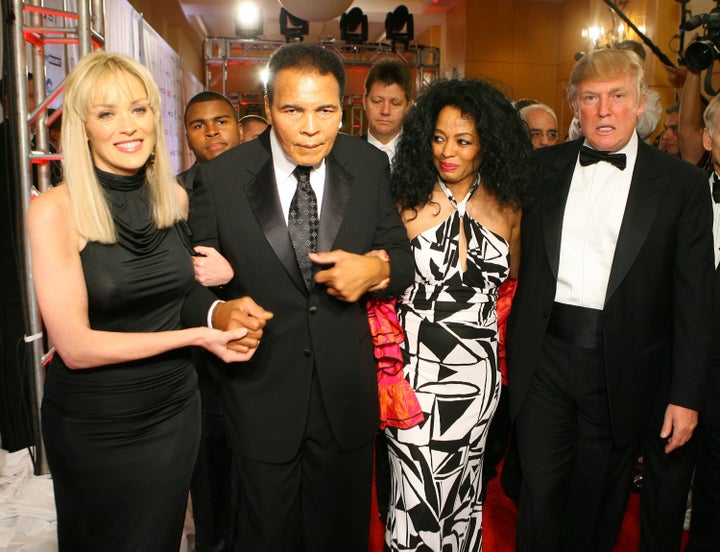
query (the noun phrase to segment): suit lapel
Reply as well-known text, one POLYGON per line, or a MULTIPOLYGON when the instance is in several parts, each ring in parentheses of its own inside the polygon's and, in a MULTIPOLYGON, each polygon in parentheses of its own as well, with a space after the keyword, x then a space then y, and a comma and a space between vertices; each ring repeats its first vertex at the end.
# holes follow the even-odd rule
POLYGON ((338 161, 332 152, 326 159, 326 178, 319 227, 317 250, 321 252, 330 251, 334 243, 348 205, 353 178, 338 161))
POLYGON ((252 174, 245 186, 246 195, 260 227, 270 245, 295 284, 305 293, 308 293, 298 266, 294 250, 288 232, 286 219, 281 207, 277 189, 268 136, 263 135, 267 138, 267 144, 263 141, 267 151, 264 161, 260 161, 259 170, 256 174, 252 174))
POLYGON ((661 173, 653 165, 648 145, 640 141, 635 167, 612 264, 605 301, 606 305, 630 269, 648 235, 656 214, 662 191, 665 182, 661 173))
POLYGON ((543 206, 543 230, 546 252, 553 275, 556 281, 558 274, 562 229, 565 207, 579 148, 582 142, 578 140, 577 147, 570 149, 568 155, 557 159, 548 173, 554 169, 555 173, 543 175, 543 181, 547 186, 549 182, 552 187, 545 195, 543 206))

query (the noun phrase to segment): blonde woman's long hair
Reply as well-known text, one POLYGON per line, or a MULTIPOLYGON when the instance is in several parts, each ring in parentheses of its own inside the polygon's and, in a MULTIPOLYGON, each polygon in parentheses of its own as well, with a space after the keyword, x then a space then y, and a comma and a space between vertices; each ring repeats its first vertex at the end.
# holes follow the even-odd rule
POLYGON ((128 56, 103 52, 94 52, 82 58, 68 76, 64 93, 62 135, 65 182, 70 198, 74 222, 77 231, 87 240, 108 244, 117 242, 117 237, 107 199, 94 171, 94 164, 85 124, 92 104, 106 87, 112 86, 129 95, 128 79, 133 76, 141 81, 148 95, 149 105, 154 117, 153 149, 150 159, 146 164, 146 176, 149 192, 148 196, 155 222, 158 228, 168 227, 184 217, 174 188, 176 184, 171 165, 162 122, 160 93, 149 71, 143 66, 128 56))

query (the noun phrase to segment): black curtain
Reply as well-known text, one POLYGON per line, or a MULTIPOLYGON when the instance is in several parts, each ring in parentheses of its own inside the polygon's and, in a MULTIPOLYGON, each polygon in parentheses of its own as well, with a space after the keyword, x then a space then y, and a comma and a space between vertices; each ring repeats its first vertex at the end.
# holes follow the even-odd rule
POLYGON ((17 149, 11 146, 17 143, 9 123, 16 110, 17 99, 13 97, 12 90, 11 44, 12 4, 10 0, 1 0, 2 12, 2 72, 0 84, 4 114, 0 123, 0 434, 3 449, 14 451, 32 444, 32 386, 29 351, 23 340, 24 329, 23 288, 21 284, 20 268, 22 264, 19 245, 21 236, 18 221, 20 203, 17 170, 17 149))

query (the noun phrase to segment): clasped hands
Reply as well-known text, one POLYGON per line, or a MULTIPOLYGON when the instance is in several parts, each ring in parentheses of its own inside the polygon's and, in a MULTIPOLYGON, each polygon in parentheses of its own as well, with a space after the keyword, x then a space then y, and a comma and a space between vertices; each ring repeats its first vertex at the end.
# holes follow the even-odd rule
MULTIPOLYGON (((361 255, 338 249, 328 252, 310 253, 309 257, 315 264, 328 266, 315 274, 315 281, 326 286, 328 294, 342 301, 353 302, 358 300, 367 292, 374 292, 384 289, 389 283, 390 272, 389 257, 384 250, 374 250, 361 255)), ((252 357, 262 338, 264 325, 273 317, 273 313, 264 309, 248 296, 217 304, 212 315, 212 324, 214 328, 225 330, 240 328, 247 328, 247 334, 240 339, 228 343, 228 349, 244 354, 250 352, 252 357)), ((208 278, 214 284, 227 282, 226 278, 212 280, 208 278)), ((200 251, 211 258, 213 251, 200 251)))
POLYGON ((243 337, 227 344, 228 349, 244 354, 249 352, 251 358, 258 346, 262 337, 264 325, 273 317, 273 313, 259 306, 252 298, 247 296, 221 303, 216 306, 212 314, 212 327, 225 331, 240 328, 244 328, 248 331, 243 337))

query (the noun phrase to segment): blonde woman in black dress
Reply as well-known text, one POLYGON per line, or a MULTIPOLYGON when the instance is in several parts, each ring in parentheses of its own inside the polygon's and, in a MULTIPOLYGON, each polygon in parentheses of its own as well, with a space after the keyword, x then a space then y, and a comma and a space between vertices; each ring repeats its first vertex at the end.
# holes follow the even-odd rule
POLYGON ((65 90, 62 137, 65 154, 65 183, 41 195, 32 203, 28 216, 35 288, 44 322, 57 351, 47 370, 42 409, 42 429, 54 486, 58 518, 59 547, 61 551, 178 551, 189 484, 197 451, 200 423, 197 382, 188 347, 201 346, 228 362, 246 361, 254 350, 232 351, 227 344, 245 337, 246 329, 223 332, 206 327, 181 329, 180 314, 183 299, 194 283, 191 249, 184 227, 188 206, 187 196, 173 177, 162 125, 159 92, 147 69, 128 57, 98 52, 82 58, 69 76, 65 90))

